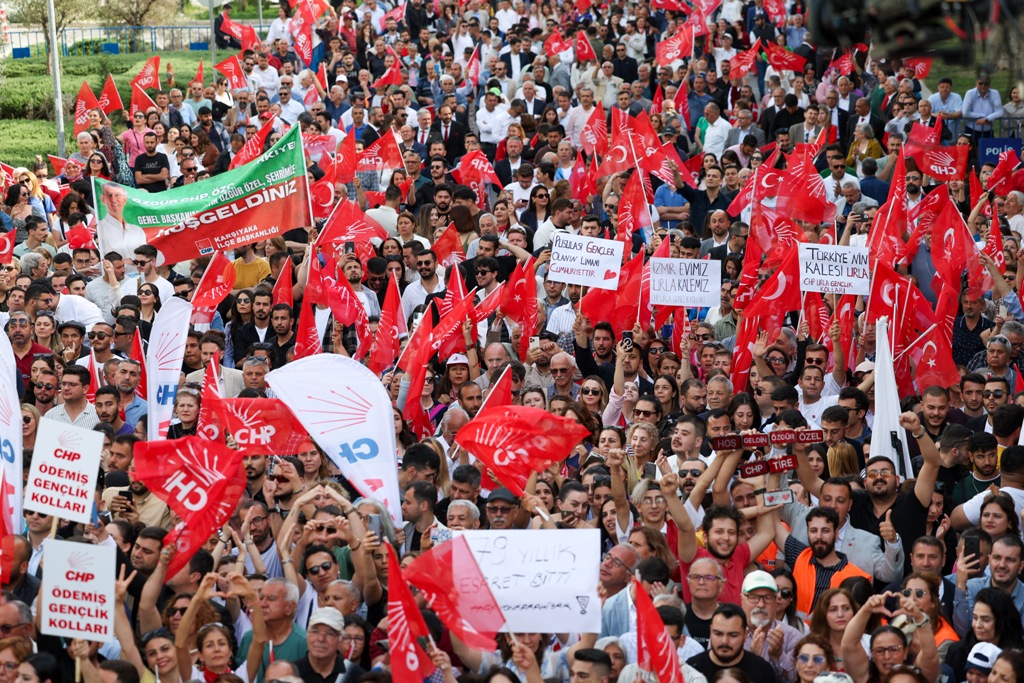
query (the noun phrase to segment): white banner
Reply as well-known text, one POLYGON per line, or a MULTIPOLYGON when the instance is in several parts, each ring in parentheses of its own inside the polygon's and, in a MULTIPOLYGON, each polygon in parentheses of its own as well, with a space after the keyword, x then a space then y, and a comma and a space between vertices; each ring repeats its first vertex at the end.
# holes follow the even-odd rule
POLYGON ((41 591, 39 596, 41 632, 46 635, 100 642, 114 641, 114 618, 115 600, 116 554, 113 546, 101 546, 51 539, 44 544, 44 570, 41 591))
POLYGON ((650 272, 651 303, 655 305, 697 307, 713 307, 721 305, 721 261, 714 259, 701 260, 697 259, 653 258, 649 260, 650 272))
POLYGON ((94 496, 103 446, 103 434, 90 429, 48 421, 45 429, 41 429, 36 441, 24 503, 26 509, 85 524, 91 523, 94 501, 94 496))
POLYGON ((620 241, 556 232, 552 238, 548 277, 553 281, 611 290, 617 289, 621 267, 624 244, 620 241))
POLYGON ((23 446, 21 410, 18 396, 17 383, 21 381, 12 347, 6 334, 0 334, 0 466, 0 529, 0 533, 7 535, 20 533, 23 527, 22 501, 23 497, 23 446))
MULTIPOLYGON (((505 632, 536 632, 539 624, 557 625, 558 632, 601 633, 601 603, 598 593, 600 558, 600 531, 596 529, 560 530, 557 535, 545 530, 516 530, 512 531, 480 530, 457 532, 463 534, 506 619, 505 632)), ((457 566, 455 570, 457 581, 459 572, 457 566)))
POLYGON ((158 440, 165 438, 173 414, 174 404, 180 380, 186 342, 193 308, 190 302, 175 297, 164 303, 152 327, 146 361, 147 380, 148 440, 158 440))
POLYGON ((870 295, 870 284, 869 249, 865 247, 830 246, 818 244, 799 243, 800 285, 802 292, 815 292, 862 295, 870 295))
POLYGON ((401 524, 401 501, 397 473, 397 452, 391 399, 378 378, 363 365, 345 356, 334 354, 321 354, 294 361, 267 374, 267 383, 300 421, 311 436, 361 494, 384 502, 396 523, 401 524))

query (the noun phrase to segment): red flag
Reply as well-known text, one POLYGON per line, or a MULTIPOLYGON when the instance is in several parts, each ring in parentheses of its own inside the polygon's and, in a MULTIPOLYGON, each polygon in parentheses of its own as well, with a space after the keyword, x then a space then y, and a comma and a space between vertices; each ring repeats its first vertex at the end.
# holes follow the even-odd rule
POLYGON ((112 77, 109 73, 99 98, 99 107, 108 115, 116 111, 122 111, 124 107, 119 93, 112 77))
POLYGON ((923 344, 920 340, 909 352, 916 367, 915 378, 919 391, 924 391, 927 387, 936 385, 948 388, 954 385, 959 385, 961 379, 955 362, 952 356, 952 350, 949 342, 944 336, 940 327, 937 325, 923 335, 924 339, 923 344))
POLYGON ((191 320, 191 324, 209 324, 214 318, 217 307, 233 289, 237 275, 233 264, 222 252, 218 251, 214 254, 197 287, 192 300, 193 310, 191 320))
POLYGON ((228 448, 225 444, 191 436, 173 440, 142 442, 136 444, 134 454, 134 479, 145 484, 154 495, 168 505, 183 521, 164 539, 164 546, 175 544, 177 551, 168 568, 168 578, 176 575, 208 540, 213 531, 221 528, 233 512, 246 486, 245 472, 242 463, 242 452, 228 448))
POLYGON ((370 86, 376 90, 392 86, 401 86, 404 82, 400 59, 395 59, 379 79, 378 79, 370 86))
POLYGON ((350 130, 339 147, 336 159, 336 178, 337 182, 347 184, 352 182, 355 176, 356 168, 358 161, 358 154, 355 147, 356 135, 350 130))
POLYGON ((932 259, 937 273, 941 275, 946 282, 951 284, 959 282, 962 273, 966 266, 970 253, 978 251, 961 214, 953 202, 947 202, 941 212, 936 218, 932 226, 932 259))
MULTIPOLYGON (((1012 178, 1013 172, 1020 163, 1020 160, 1015 150, 1010 149, 999 154, 999 161, 988 181, 988 190, 993 191, 1000 196, 1004 196, 1013 189, 1013 183, 1012 178)), ((972 197, 972 201, 976 202, 978 200, 972 197)))
POLYGON ((293 46, 296 54, 307 67, 312 63, 313 43, 313 27, 315 20, 308 2, 301 2, 295 11, 288 25, 288 29, 294 38, 293 46))
POLYGON ((222 15, 223 21, 221 25, 222 30, 233 37, 241 43, 242 51, 249 50, 260 51, 262 43, 258 33, 254 27, 237 23, 232 20, 226 15, 222 15))
POLYGON ((505 406, 494 408, 478 415, 458 431, 456 442, 485 463, 505 486, 518 496, 524 495, 524 488, 530 472, 540 472, 553 462, 564 459, 580 441, 589 436, 589 431, 573 419, 557 416, 540 409, 524 406, 505 406))
POLYGON ((674 100, 675 106, 680 118, 681 123, 685 126, 687 130, 690 128, 690 113, 688 101, 688 91, 685 79, 679 84, 674 100))
POLYGON ((607 320, 611 322, 617 337, 621 337, 623 330, 631 329, 640 317, 641 299, 643 279, 644 253, 642 252, 625 263, 620 273, 618 290, 610 290, 593 288, 580 300, 580 311, 592 322, 607 320))
POLYGON ((481 150, 473 150, 463 155, 457 168, 451 172, 459 184, 469 186, 477 194, 477 206, 482 209, 486 207, 489 194, 489 185, 493 184, 501 187, 501 182, 489 161, 481 150))
POLYGON ((304 300, 301 306, 296 332, 295 355, 296 360, 309 356, 322 353, 322 346, 316 325, 314 307, 304 300))
POLYGON ((929 57, 919 57, 917 58, 907 58, 903 60, 903 65, 912 68, 915 74, 915 78, 920 79, 926 78, 929 74, 932 66, 933 59, 929 57))
POLYGON ((405 326, 401 324, 404 316, 404 311, 401 304, 401 297, 396 277, 392 274, 388 283, 388 287, 381 310, 381 314, 371 350, 366 365, 375 374, 380 374, 395 361, 400 349, 400 333, 405 326))
POLYGON ((474 89, 478 87, 482 68, 479 55, 479 46, 476 46, 471 56, 466 68, 466 77, 468 81, 473 87, 474 89))
POLYGON ((778 26, 786 19, 787 14, 784 0, 765 0, 764 5, 765 12, 770 22, 778 26))
POLYGON ((379 20, 379 28, 382 33, 385 29, 386 25, 386 20, 389 18, 394 18, 398 23, 404 18, 405 6, 404 4, 400 4, 393 9, 385 13, 379 20))
POLYGON ((759 38, 753 46, 749 49, 739 53, 731 60, 731 68, 729 76, 731 80, 741 79, 754 68, 755 61, 761 49, 761 42, 759 38))
MULTIPOLYGON (((470 295, 463 278, 461 268, 455 267, 449 279, 444 298, 436 305, 439 318, 443 318, 470 295)), ((447 358, 456 353, 466 353, 467 345, 460 326, 455 326, 442 341, 438 354, 440 358, 447 358)), ((470 330, 473 341, 477 342, 477 330, 473 325, 470 330)))
POLYGON ((774 341, 777 337, 782 320, 786 313, 801 308, 800 286, 800 274, 797 249, 789 249, 787 255, 773 274, 747 305, 744 310, 744 318, 752 318, 763 317, 763 329, 768 332, 769 338, 774 341))
POLYGON ((829 65, 828 69, 837 69, 841 75, 848 76, 854 69, 852 55, 848 52, 844 52, 837 58, 832 61, 829 65))
POLYGON ((905 255, 906 251, 903 235, 906 231, 908 224, 906 202, 905 162, 902 153, 897 158, 888 200, 879 210, 868 236, 867 245, 873 258, 879 261, 890 265, 905 255))
POLYGON ((357 164, 357 171, 372 171, 379 172, 387 169, 394 170, 404 168, 401 150, 393 129, 390 129, 363 151, 357 164))
POLYGON ((196 76, 189 82, 189 86, 190 85, 198 83, 201 87, 204 83, 203 64, 203 60, 201 59, 197 69, 196 76))
POLYGON ((330 154, 324 153, 320 158, 319 166, 324 172, 324 176, 310 185, 310 198, 314 219, 325 219, 329 217, 335 208, 335 192, 337 169, 337 164, 330 154))
POLYGON ((52 154, 48 154, 47 156, 56 177, 63 174, 65 164, 66 166, 67 159, 52 154))
POLYGON ((102 385, 97 365, 94 351, 90 349, 87 368, 89 372, 90 380, 86 395, 87 400, 91 403, 95 403, 96 392, 102 385))
POLYGON ((608 152, 608 128, 602 104, 598 101, 580 134, 581 145, 588 156, 592 156, 596 153, 604 157, 608 152))
POLYGON ((228 398, 216 401, 214 405, 219 420, 232 435, 243 454, 258 455, 292 455, 298 453, 301 445, 309 438, 301 423, 281 400, 274 398, 228 398))
POLYGON ((637 657, 639 665, 646 671, 653 671, 660 683, 684 683, 679 663, 679 659, 674 641, 667 634, 664 623, 648 594, 638 579, 634 577, 632 581, 635 595, 636 617, 637 657))
POLYGON ((574 48, 574 39, 565 40, 559 31, 553 31, 545 41, 543 46, 544 54, 551 55, 558 54, 574 48))
POLYGON ((140 71, 130 82, 131 87, 138 86, 144 90, 152 88, 159 90, 161 86, 159 76, 160 60, 160 56, 154 56, 148 59, 140 71))
POLYGON ((152 109, 157 109, 155 102, 140 88, 133 85, 132 90, 132 95, 129 112, 129 116, 132 117, 138 112, 145 113, 152 109))
POLYGON ((13 259, 13 249, 15 245, 15 241, 18 231, 13 229, 5 233, 0 234, 0 264, 11 264, 13 259))
POLYGON ((664 97, 664 93, 660 83, 659 83, 652 98, 651 111, 652 114, 661 114, 663 109, 664 97))
POLYGON ((537 327, 538 305, 535 271, 532 258, 525 267, 518 261, 507 282, 500 306, 506 317, 520 325, 522 329, 519 353, 520 357, 525 357, 529 347, 529 337, 534 335, 537 327))
POLYGON ((459 235, 453 221, 446 230, 438 237, 433 246, 433 250, 437 256, 438 262, 447 267, 451 267, 463 262, 466 258, 459 235))
POLYGON ((335 324, 356 327, 358 338, 357 352, 354 359, 359 360, 369 351, 370 339, 369 323, 367 313, 361 299, 357 296, 346 278, 336 276, 337 270, 333 260, 328 260, 327 266, 321 273, 321 278, 323 285, 323 291, 333 315, 335 324))
POLYGON ((293 282, 293 262, 290 256, 285 260, 274 286, 272 303, 275 305, 283 303, 294 307, 293 282))
POLYGON ((147 401, 147 380, 146 359, 143 347, 141 334, 138 327, 136 327, 131 351, 129 357, 134 361, 138 362, 140 370, 140 380, 135 392, 138 397, 147 401))
POLYGON ((570 183, 573 196, 584 200, 589 197, 595 195, 597 190, 595 180, 597 179, 592 180, 582 155, 582 151, 577 149, 577 157, 570 178, 570 183))
POLYGON ((445 626, 464 643, 476 649, 493 651, 498 647, 493 639, 505 623, 505 619, 474 557, 464 536, 456 536, 451 541, 437 545, 414 560, 404 571, 404 578, 417 588, 445 626), (463 590, 460 586, 473 586, 474 590, 463 590))
MULTIPOLYGON (((847 367, 854 367, 854 362, 856 351, 853 343, 855 326, 855 314, 857 295, 844 294, 840 298, 836 308, 825 327, 826 332, 830 329, 833 322, 838 322, 841 330, 840 343, 846 354, 847 362, 847 367)), ((824 342, 830 353, 836 353, 831 337, 826 335, 824 342)))
POLYGON ((940 140, 942 125, 941 117, 937 117, 935 127, 929 127, 916 122, 912 126, 905 147, 905 154, 913 158, 922 172, 940 181, 957 180, 964 179, 967 167, 969 146, 942 146, 940 140))
POLYGON ((263 153, 266 140, 273 129, 274 118, 271 118, 261 127, 259 131, 246 141, 242 148, 231 161, 229 167, 230 171, 257 158, 263 153))
POLYGON ((371 239, 377 238, 382 240, 387 239, 388 234, 380 224, 365 215, 355 203, 346 199, 342 199, 324 225, 317 239, 317 244, 340 244, 351 241, 356 243, 357 247, 361 244, 369 243, 371 239))
POLYGON ((394 680, 399 681, 423 680, 430 676, 435 670, 432 660, 419 646, 417 638, 429 638, 429 632, 416 602, 402 573, 394 548, 388 544, 388 575, 390 579, 388 583, 388 635, 391 667, 394 680))
POLYGON ((773 68, 780 71, 785 70, 789 70, 801 74, 806 63, 806 58, 796 54, 777 44, 773 41, 769 41, 766 45, 765 50, 768 62, 773 68))
POLYGON ((95 95, 92 91, 87 81, 83 81, 80 87, 75 107, 75 135, 79 134, 87 129, 89 125, 88 118, 88 111, 101 107, 95 95))
POLYGON ((237 55, 233 55, 213 67, 229 80, 229 86, 232 90, 241 89, 247 89, 248 83, 242 65, 237 55))
POLYGON ((592 61, 596 61, 598 58, 585 32, 581 30, 577 33, 575 41, 575 56, 578 62, 592 61))
POLYGON ((995 262, 1001 275, 1006 273, 1006 263, 1005 254, 1003 248, 1003 241, 1001 232, 997 226, 990 227, 988 237, 982 251, 988 255, 995 262))
POLYGON ((80 226, 67 231, 66 236, 68 240, 68 247, 73 250, 82 248, 93 249, 98 248, 95 242, 93 233, 88 227, 80 226))
POLYGON ((871 294, 868 299, 867 318, 869 323, 875 322, 879 317, 887 316, 894 325, 894 317, 898 304, 906 295, 907 290, 911 285, 910 281, 900 275, 887 263, 883 261, 878 261, 873 269, 871 294))
POLYGON ((812 340, 820 340, 822 336, 827 330, 828 320, 829 316, 823 302, 821 293, 811 291, 803 293, 804 302, 803 307, 803 311, 804 319, 808 322, 809 330, 809 335, 812 340))
POLYGON ((692 26, 682 26, 677 29, 677 33, 669 39, 661 41, 656 47, 656 63, 660 66, 670 66, 674 61, 691 57, 694 46, 694 34, 692 26))
POLYGON ((225 436, 219 419, 216 413, 215 407, 218 401, 223 398, 220 386, 220 355, 216 348, 204 371, 201 407, 197 423, 197 436, 212 441, 223 441, 225 436))
POLYGON ((618 222, 616 239, 623 242, 626 246, 626 254, 632 254, 632 233, 652 225, 650 214, 648 210, 646 198, 641 180, 642 172, 638 170, 631 174, 624 187, 618 209, 618 222))
POLYGON ((328 78, 326 70, 326 62, 322 60, 319 65, 316 77, 317 81, 324 91, 328 91, 329 87, 328 78))

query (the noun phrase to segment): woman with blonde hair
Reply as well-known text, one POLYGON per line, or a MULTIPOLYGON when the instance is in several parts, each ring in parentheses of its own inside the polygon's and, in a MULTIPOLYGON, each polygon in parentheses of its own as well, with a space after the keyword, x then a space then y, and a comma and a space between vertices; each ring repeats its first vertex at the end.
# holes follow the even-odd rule
POLYGON ((21 186, 29 189, 28 201, 37 215, 45 216, 51 229, 59 218, 57 208, 49 197, 43 190, 37 176, 26 168, 22 167, 16 169, 14 174, 21 186))
POLYGON ((438 439, 431 437, 425 439, 421 442, 434 450, 439 455, 440 464, 437 475, 433 483, 438 490, 439 500, 448 496, 451 482, 451 477, 449 467, 449 457, 445 452, 444 448, 438 439))
POLYGON ((826 456, 828 467, 828 471, 832 477, 840 477, 855 476, 859 474, 860 469, 857 461, 856 452, 852 445, 844 441, 839 441, 828 448, 826 456))

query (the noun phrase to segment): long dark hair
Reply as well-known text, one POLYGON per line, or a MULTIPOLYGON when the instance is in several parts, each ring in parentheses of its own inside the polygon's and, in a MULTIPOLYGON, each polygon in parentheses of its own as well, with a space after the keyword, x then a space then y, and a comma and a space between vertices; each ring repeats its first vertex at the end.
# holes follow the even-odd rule
POLYGON ((30 655, 22 662, 31 666, 35 672, 40 683, 43 683, 48 680, 54 683, 59 683, 62 679, 57 660, 54 656, 45 652, 30 655))
MULTIPOLYGON (((1005 593, 998 589, 988 587, 979 591, 975 598, 975 604, 982 603, 988 606, 993 613, 996 638, 996 645, 1003 649, 1018 649, 1024 646, 1024 628, 1021 621, 1021 616, 1012 600, 1007 600, 1005 593)), ((965 641, 965 647, 968 652, 977 641, 973 628, 968 631, 965 641)))

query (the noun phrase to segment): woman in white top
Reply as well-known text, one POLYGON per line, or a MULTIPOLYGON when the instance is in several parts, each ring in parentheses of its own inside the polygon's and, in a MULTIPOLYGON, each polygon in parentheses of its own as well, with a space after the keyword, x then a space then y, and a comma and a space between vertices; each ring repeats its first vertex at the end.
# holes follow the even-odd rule
POLYGON ((293 41, 292 36, 288 29, 290 23, 289 12, 289 6, 285 3, 280 3, 279 8, 278 17, 273 20, 268 32, 266 42, 274 45, 278 39, 282 39, 286 40, 290 46, 293 41))

